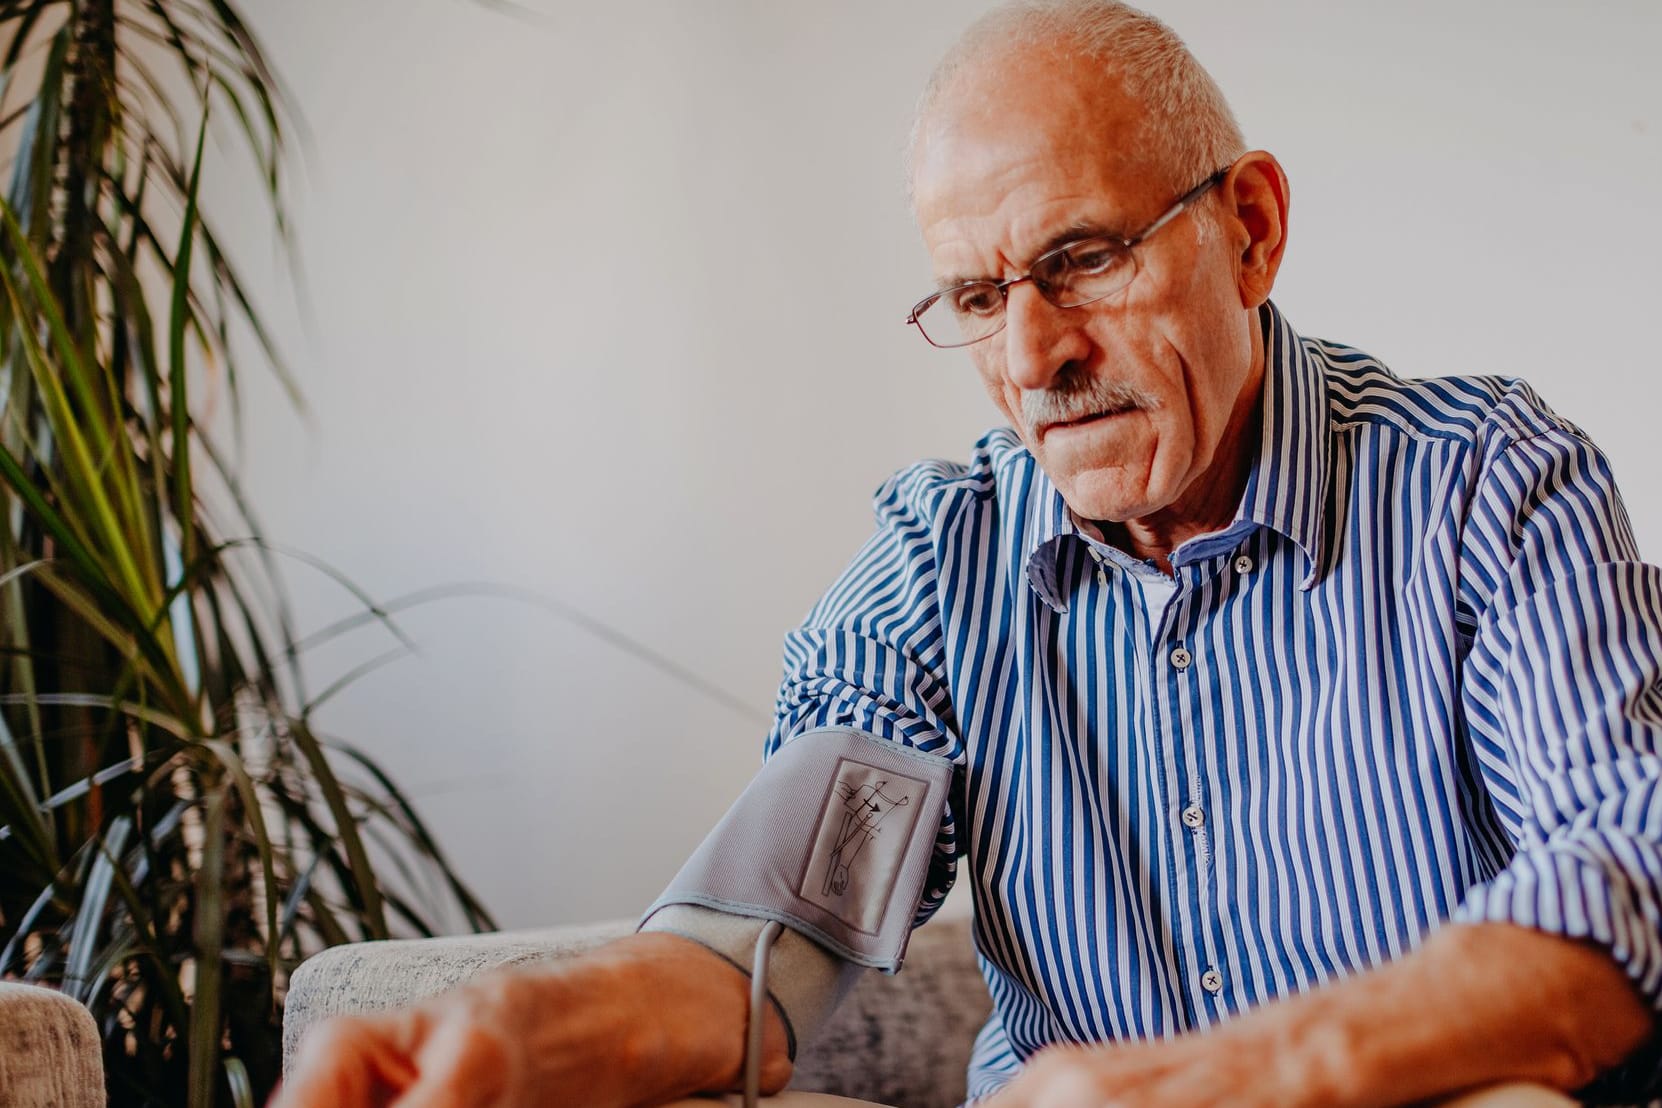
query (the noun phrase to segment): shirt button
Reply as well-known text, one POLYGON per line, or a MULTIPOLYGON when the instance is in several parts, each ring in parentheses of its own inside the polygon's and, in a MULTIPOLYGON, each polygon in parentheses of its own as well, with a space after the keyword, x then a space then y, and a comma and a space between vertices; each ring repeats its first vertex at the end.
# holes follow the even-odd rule
POLYGON ((1180 646, 1171 651, 1169 658, 1172 665, 1179 670, 1186 670, 1191 664, 1193 660, 1192 655, 1184 648, 1180 646))
POLYGON ((1249 574, 1254 568, 1255 563, 1249 555, 1241 554, 1234 560, 1234 567, 1237 572, 1241 574, 1249 574))
POLYGON ((1215 969, 1209 969, 1201 975, 1201 985, 1208 992, 1216 994, 1221 991, 1223 984, 1223 978, 1220 972, 1215 969))
POLYGON ((1190 805, 1182 810, 1180 819, 1185 826, 1192 829, 1198 829, 1205 823, 1205 817, 1203 809, 1198 805, 1190 805))

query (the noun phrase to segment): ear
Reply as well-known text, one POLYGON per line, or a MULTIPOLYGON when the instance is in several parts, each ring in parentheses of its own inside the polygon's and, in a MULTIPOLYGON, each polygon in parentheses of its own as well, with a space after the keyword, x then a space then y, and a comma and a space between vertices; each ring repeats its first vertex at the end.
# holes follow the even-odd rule
POLYGON ((1286 174, 1274 156, 1264 151, 1252 151, 1237 159, 1220 187, 1237 227, 1237 233, 1242 244, 1239 262, 1238 281, 1243 308, 1255 309, 1268 300, 1281 262, 1287 235, 1289 192, 1286 174))

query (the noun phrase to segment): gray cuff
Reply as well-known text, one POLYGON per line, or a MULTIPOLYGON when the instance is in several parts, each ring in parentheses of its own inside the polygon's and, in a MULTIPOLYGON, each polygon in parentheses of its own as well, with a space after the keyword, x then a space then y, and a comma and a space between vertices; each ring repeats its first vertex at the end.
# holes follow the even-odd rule
POLYGON ((727 914, 777 921, 847 961, 892 973, 899 971, 916 912, 925 887, 954 772, 951 760, 848 728, 821 728, 799 734, 776 751, 645 914, 646 918, 671 905, 697 905, 727 914))
MULTIPOLYGON (((769 994, 785 1021, 791 1059, 795 1059, 798 1043, 809 1041, 860 975, 862 967, 839 958, 805 936, 787 927, 773 946, 767 982, 769 994)), ((669 932, 697 942, 728 959, 748 976, 757 940, 768 920, 733 915, 699 905, 671 904, 658 909, 641 926, 640 931, 669 932)))

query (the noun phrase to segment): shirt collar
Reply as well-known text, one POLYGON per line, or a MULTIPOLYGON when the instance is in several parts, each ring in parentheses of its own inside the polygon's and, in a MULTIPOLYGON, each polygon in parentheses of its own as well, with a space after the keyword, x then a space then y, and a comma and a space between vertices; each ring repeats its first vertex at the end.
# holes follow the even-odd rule
POLYGON ((1031 587, 1048 606, 1059 613, 1067 610, 1066 594, 1060 578, 1059 563, 1063 546, 1072 538, 1084 539, 1083 534, 1057 488, 1029 453, 1034 480, 1031 492, 1037 502, 1033 510, 1027 513, 1023 549, 1027 578, 1031 587))
MULTIPOLYGON (((1171 555, 1174 567, 1186 566, 1234 549, 1246 535, 1260 525, 1284 535, 1298 546, 1306 558, 1306 573, 1299 587, 1306 590, 1314 584, 1325 555, 1325 510, 1329 463, 1329 404, 1325 377, 1297 334, 1272 302, 1259 309, 1265 354, 1260 443, 1234 520, 1227 528, 1186 542, 1171 555)), ((1028 512, 1023 548, 1027 580, 1042 601, 1059 613, 1067 610, 1066 589, 1060 578, 1061 550, 1072 539, 1089 542, 1050 478, 1035 463, 1034 510, 1028 512)))
POLYGON ((1321 365, 1312 357, 1301 338, 1271 302, 1259 309, 1265 348, 1266 369, 1262 401, 1262 434, 1258 455, 1249 474, 1236 519, 1268 527, 1293 541, 1307 557, 1307 571, 1300 587, 1307 590, 1314 583, 1324 562, 1331 423, 1327 381, 1321 365))

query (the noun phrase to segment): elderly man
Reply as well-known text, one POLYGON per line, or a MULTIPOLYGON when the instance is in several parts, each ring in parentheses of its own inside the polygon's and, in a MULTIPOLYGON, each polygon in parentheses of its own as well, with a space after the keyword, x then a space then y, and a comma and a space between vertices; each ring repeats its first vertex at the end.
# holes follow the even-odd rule
MULTIPOLYGON (((1009 426, 984 437, 966 466, 926 463, 899 473, 878 495, 879 530, 787 644, 785 681, 768 750, 778 757, 825 734, 863 736, 948 763, 945 815, 919 825, 908 776, 837 781, 829 867, 791 896, 843 896, 861 852, 916 825, 929 833, 917 921, 938 905, 965 857, 994 1011, 972 1061, 970 1093, 1001 1106, 1140 1104, 1380 1105, 1410 1103, 1509 1079, 1654 1096, 1643 1061, 1618 1069, 1650 1035, 1662 983, 1662 760, 1662 571, 1640 563, 1607 465, 1595 447, 1518 381, 1476 377, 1406 381, 1358 350, 1301 337, 1270 300, 1288 229, 1288 181, 1271 154, 1247 150, 1221 94, 1176 37, 1152 18, 1107 0, 1053 0, 1000 8, 969 32, 935 74, 919 112, 910 163, 915 208, 939 284, 908 319, 933 346, 965 348, 1009 426)), ((739 1082, 749 983, 737 968, 767 912, 723 912, 716 896, 667 897, 641 934, 567 967, 493 977, 414 1011, 339 1025, 315 1042, 289 1093, 295 1103, 433 1103, 649 1103, 739 1082)), ((760 1046, 764 1089, 788 1079, 790 1037, 817 1019, 847 975, 848 949, 810 926, 781 939, 760 1046)))

